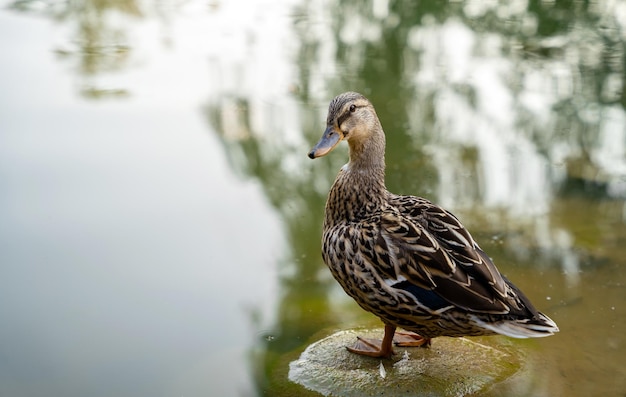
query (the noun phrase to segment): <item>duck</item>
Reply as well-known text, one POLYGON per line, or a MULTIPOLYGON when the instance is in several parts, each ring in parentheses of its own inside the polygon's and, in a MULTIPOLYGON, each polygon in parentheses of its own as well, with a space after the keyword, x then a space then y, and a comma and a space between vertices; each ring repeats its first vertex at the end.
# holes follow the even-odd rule
POLYGON ((430 346, 432 338, 443 336, 455 337, 491 335, 499 334, 515 338, 549 337, 560 330, 554 321, 536 309, 523 292, 498 271, 492 260, 480 247, 455 215, 426 199, 415 196, 393 194, 385 186, 385 134, 374 107, 366 97, 356 92, 344 92, 330 102, 325 129, 321 138, 308 154, 308 158, 315 159, 327 155, 344 140, 349 146, 349 161, 339 171, 327 197, 322 232, 322 257, 333 276, 343 289, 360 307, 381 319, 384 325, 383 339, 369 339, 358 337, 354 347, 346 347, 349 352, 372 357, 389 358, 394 354, 393 346, 430 346))

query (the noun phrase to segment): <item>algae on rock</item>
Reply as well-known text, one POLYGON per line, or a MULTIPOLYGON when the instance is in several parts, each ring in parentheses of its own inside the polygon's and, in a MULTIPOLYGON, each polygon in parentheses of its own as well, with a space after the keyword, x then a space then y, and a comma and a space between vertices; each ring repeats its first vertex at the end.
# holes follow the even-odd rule
POLYGON ((372 338, 380 338, 383 332, 382 328, 373 330, 341 331, 320 340, 308 346, 298 359, 291 362, 289 366, 289 380, 325 396, 348 397, 359 396, 461 396, 480 392, 510 377, 520 370, 523 358, 506 345, 504 338, 491 337, 489 345, 483 344, 484 338, 453 338, 441 337, 434 339, 431 348, 395 348, 396 354, 390 359, 377 359, 360 356, 348 352, 345 347, 354 344, 357 335, 372 338))

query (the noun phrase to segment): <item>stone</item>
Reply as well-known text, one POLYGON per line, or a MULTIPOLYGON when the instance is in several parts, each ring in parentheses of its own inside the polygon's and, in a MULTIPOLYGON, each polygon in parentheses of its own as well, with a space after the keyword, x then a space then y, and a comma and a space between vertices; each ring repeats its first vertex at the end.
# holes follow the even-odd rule
POLYGON ((383 329, 340 331, 311 344, 301 353, 300 357, 289 364, 289 380, 324 396, 346 397, 387 396, 461 396, 479 393, 508 378, 517 373, 523 366, 523 356, 505 337, 461 338, 453 338, 441 337, 433 339, 431 348, 394 348, 396 354, 390 359, 381 359, 366 357, 350 353, 344 347, 354 345, 357 335, 369 338, 382 338, 383 329))

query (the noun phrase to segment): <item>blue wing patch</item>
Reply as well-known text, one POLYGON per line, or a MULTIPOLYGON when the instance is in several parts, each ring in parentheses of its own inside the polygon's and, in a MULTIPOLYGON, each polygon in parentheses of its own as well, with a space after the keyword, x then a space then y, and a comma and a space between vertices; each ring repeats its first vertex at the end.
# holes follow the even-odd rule
POLYGON ((438 310, 451 305, 452 304, 441 297, 436 293, 432 291, 421 288, 413 284, 406 280, 405 280, 392 285, 393 288, 401 289, 410 293, 423 305, 433 310, 438 310))

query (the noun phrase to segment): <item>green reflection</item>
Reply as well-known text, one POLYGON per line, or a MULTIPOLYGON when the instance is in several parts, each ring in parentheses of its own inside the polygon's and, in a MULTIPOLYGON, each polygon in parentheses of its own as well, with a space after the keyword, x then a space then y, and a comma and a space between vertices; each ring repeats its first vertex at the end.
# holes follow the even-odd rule
POLYGON ((126 87, 111 87, 99 81, 97 77, 122 71, 129 66, 130 55, 132 51, 127 31, 128 23, 119 24, 119 20, 142 18, 144 13, 141 4, 133 0, 118 0, 114 1, 94 0, 59 2, 51 1, 19 0, 10 4, 11 9, 23 12, 43 14, 55 20, 60 24, 69 25, 73 31, 71 35, 71 40, 57 46, 54 51, 59 60, 71 65, 82 78, 80 84, 79 93, 85 98, 95 100, 110 98, 123 98, 128 96, 129 92, 126 87))
MULTIPOLYGON (((283 356, 300 350, 320 330, 364 324, 370 319, 357 308, 334 299, 338 289, 321 262, 319 240, 326 193, 339 167, 346 161, 345 151, 312 163, 305 155, 324 129, 324 112, 329 100, 339 92, 356 89, 373 101, 387 134, 387 186, 396 193, 424 195, 454 210, 502 270, 560 324, 562 334, 540 345, 546 356, 560 364, 550 381, 556 385, 551 395, 613 395, 626 389, 623 366, 625 323, 623 259, 626 255, 626 190, 625 45, 623 11, 618 2, 602 1, 391 1, 304 2, 293 9, 293 32, 299 48, 292 61, 297 67, 298 79, 291 95, 298 107, 272 123, 272 136, 263 135, 252 121, 254 101, 243 88, 202 108, 208 123, 219 133, 232 166, 240 175, 260 181, 270 202, 282 216, 292 251, 280 256, 281 297, 274 326, 259 337, 259 349, 250 354, 259 396, 294 392, 286 382, 283 356), (502 164, 506 164, 505 180, 489 179, 502 164), (490 102, 508 102, 505 114, 496 113, 490 102), (468 139, 472 133, 492 129, 494 136, 468 139), (300 142, 281 138, 294 131, 304 139, 300 142), (496 196, 499 182, 510 185, 504 195, 496 196), (517 188, 529 174, 528 189, 517 188), (495 80, 498 91, 485 91, 495 80), (488 151, 497 146, 502 152, 488 151)), ((132 21, 147 16, 166 18, 176 9, 175 5, 114 1, 43 2, 25 0, 12 2, 10 7, 21 12, 42 13, 71 28, 71 38, 54 50, 59 60, 77 71, 80 95, 92 99, 129 96, 129 87, 104 85, 98 78, 129 69, 134 46, 127 34, 132 21)))
MULTIPOLYGON (((595 289, 589 279, 605 284, 612 276, 609 270, 624 257, 626 177, 624 97, 624 38, 621 30, 626 21, 617 19, 613 3, 569 1, 487 2, 423 2, 347 1, 322 10, 314 3, 298 6, 294 26, 300 45, 295 61, 301 78, 294 96, 300 105, 302 134, 311 145, 323 131, 322 110, 336 93, 349 90, 361 91, 374 103, 387 134, 387 186, 396 193, 423 195, 453 208, 503 270, 558 321, 565 335, 545 343, 547 354, 570 361, 585 350, 571 349, 569 354, 555 352, 568 344, 576 344, 568 330, 576 327, 577 316, 591 322, 581 309, 582 298, 595 289), (504 114, 496 114, 489 102, 505 101, 504 114), (472 131, 493 130, 492 136, 468 138, 472 131), (502 179, 493 179, 501 165, 508 167, 502 179), (469 69, 455 70, 458 62, 470 62, 469 69), (442 42, 452 29, 452 43, 442 42), (491 155, 492 147, 502 147, 501 152, 491 155), (509 187, 498 194, 499 182, 509 187)), ((334 283, 320 276, 319 235, 326 190, 316 186, 329 186, 346 155, 338 154, 312 164, 306 159, 307 145, 289 146, 259 138, 251 124, 246 98, 237 99, 240 121, 250 133, 245 139, 231 140, 219 121, 223 106, 208 107, 209 122, 220 132, 235 169, 260 181, 288 227, 292 254, 283 260, 282 299, 272 340, 254 361, 260 395, 286 389, 280 354, 299 348, 317 331, 328 326, 341 327, 347 320, 332 317, 334 283), (284 160, 293 157, 294 150, 302 154, 287 173, 284 160)), ((613 376, 588 368, 597 380, 581 389, 594 394, 619 390, 618 385, 596 382, 613 376)), ((619 351, 598 341, 592 345, 616 363, 619 351)), ((623 281, 622 276, 609 298, 622 303, 623 281)), ((626 328, 612 317, 600 327, 626 328)), ((550 391, 561 394, 560 381, 550 391)), ((278 124, 275 131, 279 136, 286 126, 278 124)), ((573 376, 573 367, 561 369, 573 376)))

